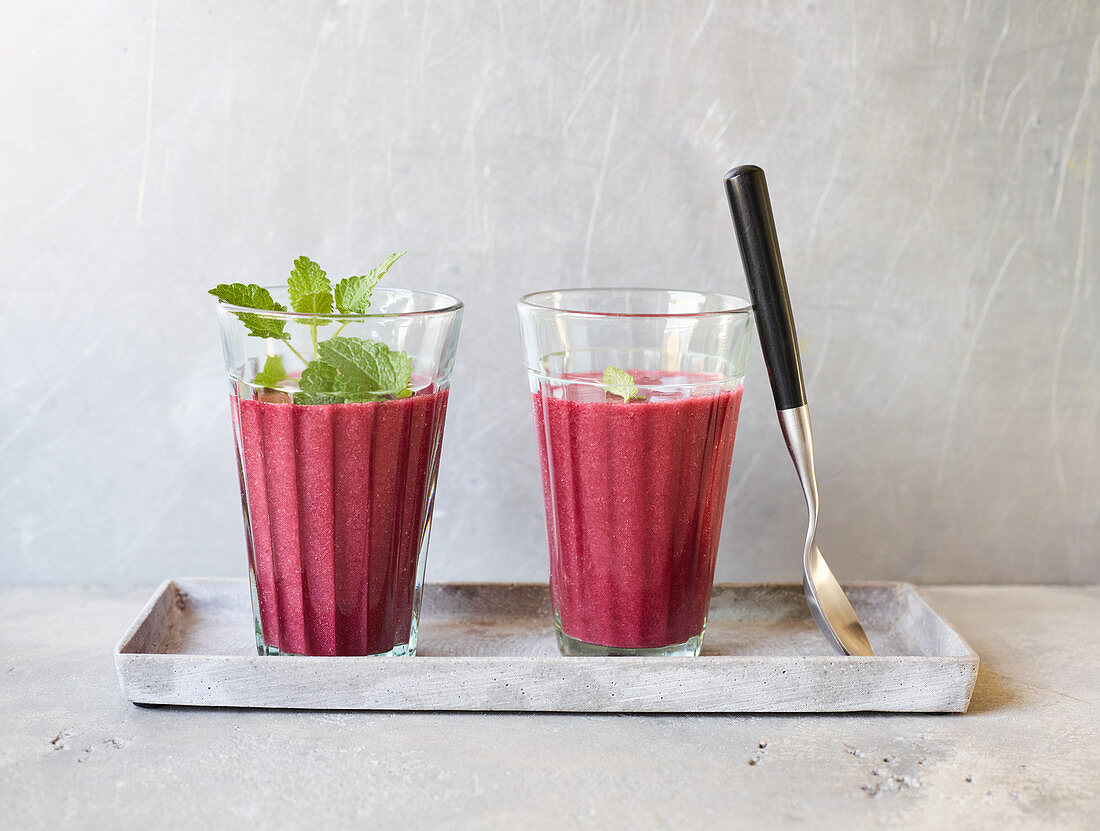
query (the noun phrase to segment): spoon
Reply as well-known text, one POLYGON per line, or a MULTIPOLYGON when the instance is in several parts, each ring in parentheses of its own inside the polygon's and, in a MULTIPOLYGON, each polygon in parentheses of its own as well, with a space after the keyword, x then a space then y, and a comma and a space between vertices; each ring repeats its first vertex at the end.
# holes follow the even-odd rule
POLYGON ((803 561, 803 585, 811 614, 828 642, 842 654, 870 656, 873 652, 859 619, 817 546, 815 537, 818 523, 818 494, 814 469, 812 436, 794 324, 764 172, 758 166, 746 165, 734 168, 726 174, 725 185, 758 326, 759 335, 783 434, 805 494, 809 518, 803 561))

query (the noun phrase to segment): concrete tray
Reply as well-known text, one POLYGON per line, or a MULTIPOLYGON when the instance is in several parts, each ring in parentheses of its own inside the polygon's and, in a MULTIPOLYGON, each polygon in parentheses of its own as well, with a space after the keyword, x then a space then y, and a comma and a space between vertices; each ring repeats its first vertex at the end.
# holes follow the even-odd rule
POLYGON ((546 584, 438 584, 425 586, 418 653, 414 658, 256 656, 247 582, 243 580, 192 578, 165 581, 115 650, 116 667, 123 692, 135 704, 330 709, 616 712, 964 712, 968 706, 978 670, 978 655, 909 583, 857 583, 845 586, 877 652, 875 657, 842 657, 831 653, 811 620, 799 584, 719 584, 714 590, 702 656, 695 658, 563 658, 557 653, 546 584))

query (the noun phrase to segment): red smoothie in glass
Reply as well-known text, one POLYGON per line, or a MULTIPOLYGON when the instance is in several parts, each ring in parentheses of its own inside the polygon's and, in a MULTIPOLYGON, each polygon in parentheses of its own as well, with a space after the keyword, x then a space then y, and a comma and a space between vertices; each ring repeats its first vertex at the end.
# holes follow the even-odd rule
POLYGON ((567 377, 565 385, 532 394, 542 469, 550 555, 550 575, 554 607, 564 635, 583 642, 615 648, 656 648, 684 643, 702 632, 708 610, 742 388, 723 389, 721 378, 697 374, 672 374, 631 372, 647 400, 626 402, 603 391, 597 374, 567 377))
POLYGON ((301 405, 233 397, 231 404, 238 428, 242 492, 246 493, 249 553, 261 615, 264 644, 285 653, 315 655, 368 655, 388 652, 410 641, 419 552, 430 520, 448 391, 428 389, 408 398, 381 402, 301 405))

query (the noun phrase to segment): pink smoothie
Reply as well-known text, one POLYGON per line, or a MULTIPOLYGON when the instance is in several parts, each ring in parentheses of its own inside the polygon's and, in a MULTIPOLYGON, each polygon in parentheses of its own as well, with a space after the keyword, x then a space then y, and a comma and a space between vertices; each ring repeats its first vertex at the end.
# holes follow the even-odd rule
POLYGON ((232 397, 238 429, 242 492, 246 504, 250 565, 253 570, 265 644, 286 653, 317 655, 363 655, 383 653, 408 643, 412 623, 419 551, 430 520, 448 391, 423 391, 410 398, 382 402, 308 406, 232 397))
POLYGON ((635 381, 640 385, 712 382, 691 395, 671 388, 651 394, 649 400, 626 402, 608 397, 599 386, 575 384, 532 395, 541 458, 550 554, 551 591, 563 634, 584 642, 618 648, 652 648, 680 644, 701 633, 708 609, 742 389, 722 390, 718 378, 634 372, 635 381))

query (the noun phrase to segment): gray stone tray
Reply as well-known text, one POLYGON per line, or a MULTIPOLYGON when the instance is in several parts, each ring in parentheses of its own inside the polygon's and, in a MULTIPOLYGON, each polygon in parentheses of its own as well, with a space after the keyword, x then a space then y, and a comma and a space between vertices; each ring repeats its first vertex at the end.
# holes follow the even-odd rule
POLYGON ((937 614, 913 586, 905 583, 854 583, 846 587, 876 651, 876 657, 841 657, 832 653, 814 627, 798 584, 719 584, 714 589, 703 653, 699 658, 563 658, 557 653, 546 584, 457 583, 426 585, 417 657, 399 658, 256 656, 247 583, 243 580, 192 578, 165 581, 116 648, 115 660, 122 691, 135 704, 330 709, 618 712, 961 712, 967 710, 977 673, 979 657, 953 627, 937 614))

